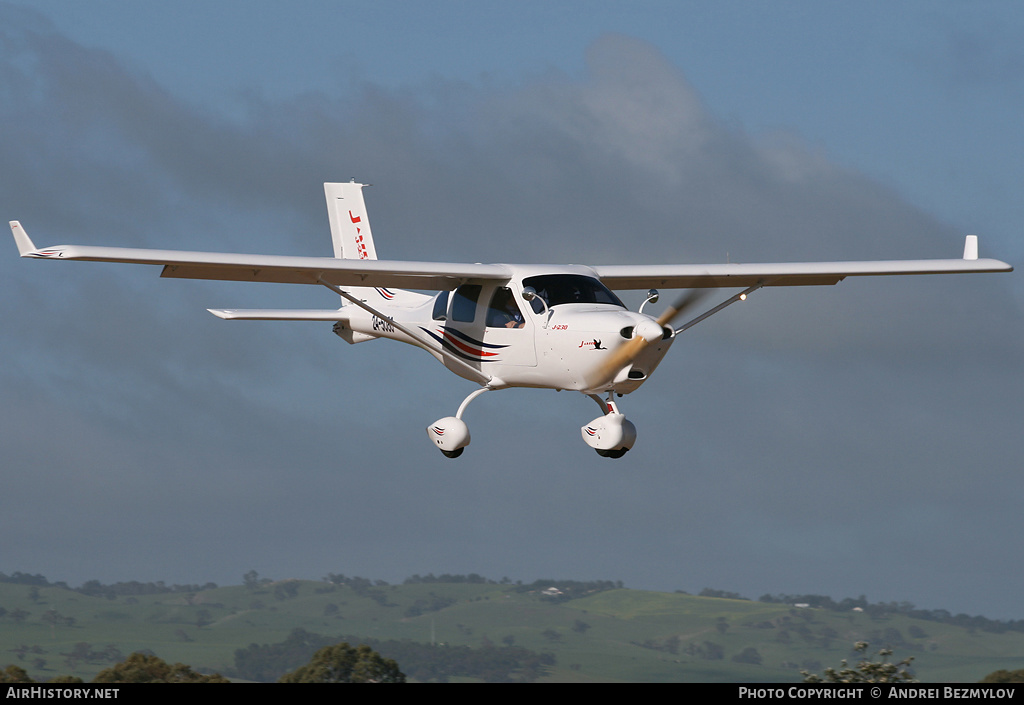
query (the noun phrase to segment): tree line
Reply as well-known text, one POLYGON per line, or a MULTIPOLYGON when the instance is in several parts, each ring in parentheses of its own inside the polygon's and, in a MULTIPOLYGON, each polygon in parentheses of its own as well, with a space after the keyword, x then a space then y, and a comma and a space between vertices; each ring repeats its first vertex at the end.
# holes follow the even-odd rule
POLYGON ((872 617, 879 618, 897 614, 917 619, 994 633, 1003 633, 1009 631, 1024 632, 1024 620, 995 620, 980 616, 972 616, 962 613, 955 615, 944 609, 931 610, 918 608, 910 602, 869 603, 863 595, 857 598, 846 598, 838 602, 827 596, 811 594, 797 595, 780 594, 776 595, 765 594, 759 598, 760 602, 794 605, 804 604, 810 607, 835 611, 849 611, 857 609, 872 617))
POLYGON ((30 574, 16 571, 9 575, 0 572, 0 583, 18 584, 39 587, 56 587, 80 593, 85 595, 113 599, 117 597, 172 593, 186 593, 217 589, 218 585, 212 582, 203 584, 167 585, 162 581, 151 582, 129 581, 106 585, 97 580, 89 580, 76 588, 63 581, 51 582, 40 574, 30 574))
POLYGON ((248 648, 235 650, 235 668, 226 672, 232 677, 259 682, 274 682, 313 657, 316 652, 339 641, 362 644, 385 657, 401 663, 403 672, 420 682, 445 682, 452 677, 478 678, 487 682, 532 682, 544 675, 555 662, 555 657, 549 653, 537 653, 524 648, 509 645, 500 647, 488 642, 478 648, 464 646, 434 645, 404 640, 382 640, 347 636, 331 637, 296 628, 283 641, 271 644, 250 644, 248 648))
MULTIPOLYGON (((317 650, 307 663, 281 675, 276 681, 284 683, 404 683, 407 679, 394 660, 385 658, 363 643, 355 648, 344 642, 330 644, 317 650)), ((121 662, 99 672, 91 682, 101 684, 124 683, 230 683, 229 679, 218 673, 206 674, 200 673, 181 663, 169 664, 152 653, 136 652, 121 662)), ((0 684, 36 683, 22 667, 10 665, 0 671, 0 684)), ((74 676, 59 676, 45 682, 59 684, 85 683, 81 678, 74 676)))

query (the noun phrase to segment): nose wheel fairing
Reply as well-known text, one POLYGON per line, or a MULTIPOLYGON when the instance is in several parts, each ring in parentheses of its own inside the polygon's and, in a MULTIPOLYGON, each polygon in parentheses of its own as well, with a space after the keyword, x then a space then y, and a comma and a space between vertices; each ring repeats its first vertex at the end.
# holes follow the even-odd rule
POLYGON ((620 458, 631 449, 636 439, 636 426, 622 414, 609 393, 609 398, 603 401, 594 395, 590 395, 607 411, 604 415, 581 427, 581 434, 584 442, 603 457, 620 458))

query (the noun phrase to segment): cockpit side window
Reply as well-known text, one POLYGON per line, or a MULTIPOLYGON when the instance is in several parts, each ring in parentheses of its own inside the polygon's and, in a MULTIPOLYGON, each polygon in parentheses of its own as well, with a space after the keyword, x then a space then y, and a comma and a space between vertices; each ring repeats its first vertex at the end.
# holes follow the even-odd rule
POLYGON ((443 321, 448 317, 446 316, 450 293, 449 291, 442 291, 437 294, 434 300, 432 315, 432 320, 443 321))
POLYGON ((486 325, 490 327, 521 328, 525 327, 525 320, 516 302, 512 290, 506 287, 498 287, 495 291, 487 311, 486 325))
POLYGON ((477 303, 481 293, 482 286, 475 284, 464 284, 454 291, 451 297, 452 301, 451 310, 452 320, 459 322, 471 322, 474 320, 477 303))
MULTIPOLYGON (((597 279, 583 275, 569 274, 554 274, 530 277, 523 280, 523 285, 533 287, 549 307, 567 303, 608 304, 626 308, 613 292, 597 279)), ((543 304, 536 299, 531 302, 532 309, 538 314, 543 312, 543 304)))

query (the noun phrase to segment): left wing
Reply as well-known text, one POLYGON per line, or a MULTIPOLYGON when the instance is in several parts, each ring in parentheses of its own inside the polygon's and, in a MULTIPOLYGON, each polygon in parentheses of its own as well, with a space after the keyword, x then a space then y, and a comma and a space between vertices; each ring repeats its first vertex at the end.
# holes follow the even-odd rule
POLYGON ((11 221, 10 225, 22 257, 34 258, 163 265, 161 277, 238 281, 317 284, 323 281, 336 286, 361 286, 440 290, 452 290, 468 279, 506 281, 511 277, 510 268, 501 265, 378 260, 338 259, 331 257, 312 257, 257 255, 65 245, 37 249, 18 221, 11 221))
POLYGON ((768 286, 833 285, 849 276, 872 276, 996 272, 1013 272, 1012 265, 993 259, 977 259, 977 236, 969 235, 966 239, 963 259, 957 259, 824 262, 745 264, 674 265, 609 265, 592 267, 603 283, 612 289, 679 288, 715 288, 768 286))

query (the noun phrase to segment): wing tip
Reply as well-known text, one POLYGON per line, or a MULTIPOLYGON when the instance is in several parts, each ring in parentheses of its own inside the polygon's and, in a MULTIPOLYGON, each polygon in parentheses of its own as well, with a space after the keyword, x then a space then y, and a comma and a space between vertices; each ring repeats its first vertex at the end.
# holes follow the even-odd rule
POLYGON ((969 261, 974 261, 978 259, 978 239, 977 235, 966 235, 963 255, 962 259, 969 261))
POLYGON ((992 268, 984 271, 1001 272, 1014 272, 1014 267, 1007 263, 999 260, 987 259, 979 260, 979 239, 977 235, 966 235, 962 260, 966 262, 979 262, 992 268))

